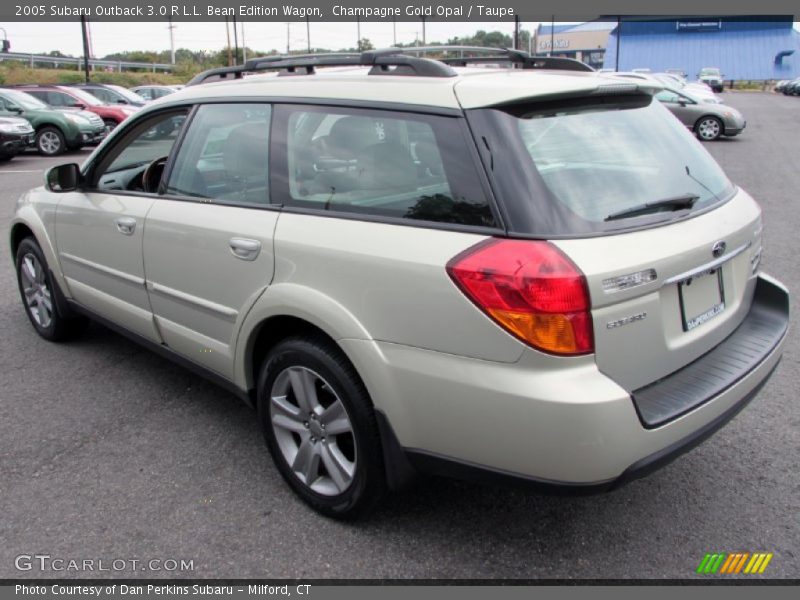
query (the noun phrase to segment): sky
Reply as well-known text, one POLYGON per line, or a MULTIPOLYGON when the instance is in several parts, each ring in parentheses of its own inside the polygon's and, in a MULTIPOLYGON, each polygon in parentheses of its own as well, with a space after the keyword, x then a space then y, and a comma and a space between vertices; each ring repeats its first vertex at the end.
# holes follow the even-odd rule
MULTIPOLYGON (((170 44, 167 23, 91 22, 90 26, 94 57, 100 57, 125 50, 169 50, 170 44)), ((40 53, 58 50, 65 54, 76 56, 83 55, 80 23, 34 22, 0 23, 0 28, 4 29, 11 43, 11 52, 40 53)), ((175 47, 196 50, 219 50, 227 45, 224 22, 210 23, 175 22, 175 47)), ((354 22, 313 23, 309 24, 313 47, 336 49, 356 46, 358 25, 354 22)), ((287 23, 259 22, 244 23, 244 34, 247 47, 261 51, 278 50, 284 53, 287 42, 287 23)), ((450 37, 470 35, 481 29, 492 31, 499 30, 513 35, 513 22, 426 22, 426 40, 444 42, 450 37)), ((361 22, 361 38, 368 38, 375 47, 389 47, 394 43, 393 23, 361 22)), ((422 22, 396 22, 397 41, 406 44, 422 39, 422 22)), ((304 50, 307 46, 306 22, 297 22, 288 27, 291 50, 304 50)), ((521 28, 533 30, 539 23, 523 23, 521 28)), ((240 44, 242 23, 238 23, 240 44)), ((231 45, 235 41, 231 31, 231 45)))

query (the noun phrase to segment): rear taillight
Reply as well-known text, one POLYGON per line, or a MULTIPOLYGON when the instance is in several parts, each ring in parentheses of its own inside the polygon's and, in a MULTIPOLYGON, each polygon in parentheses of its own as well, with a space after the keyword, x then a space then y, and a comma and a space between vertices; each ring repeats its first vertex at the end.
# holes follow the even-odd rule
POLYGON ((480 243, 452 259, 447 266, 447 272, 463 293, 498 324, 524 342, 540 350, 557 355, 575 355, 591 353, 594 349, 590 300, 585 278, 578 268, 558 249, 548 242, 499 239, 491 239, 480 243))

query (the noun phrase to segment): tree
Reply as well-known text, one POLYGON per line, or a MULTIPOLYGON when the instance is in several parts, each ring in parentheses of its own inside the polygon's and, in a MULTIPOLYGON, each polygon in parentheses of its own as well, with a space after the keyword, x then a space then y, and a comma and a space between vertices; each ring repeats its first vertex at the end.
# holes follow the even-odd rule
POLYGON ((361 52, 374 49, 374 46, 368 38, 361 38, 358 43, 358 51, 362 51, 361 52))

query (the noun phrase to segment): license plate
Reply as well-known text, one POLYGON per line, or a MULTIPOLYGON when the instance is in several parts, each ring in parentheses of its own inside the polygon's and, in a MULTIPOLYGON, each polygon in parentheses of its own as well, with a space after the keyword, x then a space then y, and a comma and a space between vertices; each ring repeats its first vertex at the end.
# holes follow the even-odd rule
POLYGON ((722 275, 722 268, 710 272, 679 283, 679 298, 683 328, 684 331, 689 331, 712 319, 723 312, 725 308, 725 299, 722 275))

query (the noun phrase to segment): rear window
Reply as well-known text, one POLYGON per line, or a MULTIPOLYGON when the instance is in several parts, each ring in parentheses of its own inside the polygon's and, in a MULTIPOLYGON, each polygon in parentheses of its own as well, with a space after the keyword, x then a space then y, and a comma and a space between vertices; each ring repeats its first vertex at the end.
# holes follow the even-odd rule
POLYGON ((494 119, 508 135, 507 142, 496 149, 492 146, 493 160, 509 161, 526 171, 523 177, 497 177, 498 183, 506 188, 506 203, 531 203, 521 211, 531 221, 524 226, 527 232, 551 235, 608 231, 683 217, 731 196, 733 187, 719 166, 687 129, 663 107, 649 97, 639 96, 626 98, 564 101, 492 112, 494 119), (505 148, 518 154, 515 160, 504 153, 505 148))

